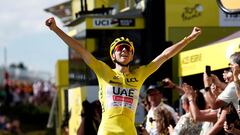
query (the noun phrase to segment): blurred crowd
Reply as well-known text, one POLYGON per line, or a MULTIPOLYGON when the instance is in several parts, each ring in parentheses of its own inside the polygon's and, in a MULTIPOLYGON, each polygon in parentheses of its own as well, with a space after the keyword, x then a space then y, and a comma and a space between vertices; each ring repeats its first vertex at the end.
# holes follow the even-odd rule
POLYGON ((11 119, 9 118, 5 115, 0 114, 0 134, 7 135, 23 135, 23 134, 20 127, 20 121, 17 119, 11 119))
MULTIPOLYGON (((39 107, 41 106, 45 108, 49 108, 51 107, 53 98, 56 93, 56 86, 52 83, 49 81, 41 81, 43 80, 36 81, 32 83, 29 81, 13 81, 5 80, 4 85, 5 86, 0 89, 0 107, 3 108, 12 108, 22 106, 26 106, 30 105, 32 106, 39 107)), ((22 134, 21 127, 21 121, 18 119, 12 118, 12 116, 7 116, 7 114, 0 114, 0 133, 18 135, 22 134)))
POLYGON ((56 86, 49 81, 44 81, 40 80, 32 83, 25 81, 24 82, 20 81, 16 81, 6 82, 3 89, 1 90, 0 91, 1 100, 1 104, 6 105, 13 106, 11 107, 21 104, 32 104, 37 105, 35 106, 42 105, 51 106, 52 99, 54 95, 56 92, 56 86))

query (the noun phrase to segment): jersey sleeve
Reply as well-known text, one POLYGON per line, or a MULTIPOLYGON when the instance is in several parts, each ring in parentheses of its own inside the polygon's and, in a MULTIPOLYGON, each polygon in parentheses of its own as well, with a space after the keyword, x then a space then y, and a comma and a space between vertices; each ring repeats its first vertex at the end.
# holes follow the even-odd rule
POLYGON ((102 77, 106 75, 108 75, 106 74, 112 71, 110 67, 108 65, 101 61, 95 58, 91 60, 92 61, 88 63, 88 65, 94 72, 97 76, 102 76, 102 77))
POLYGON ((141 70, 137 72, 140 72, 143 80, 145 80, 147 78, 157 70, 160 66, 161 65, 158 65, 154 62, 150 62, 150 63, 146 65, 140 66, 138 70, 141 70))

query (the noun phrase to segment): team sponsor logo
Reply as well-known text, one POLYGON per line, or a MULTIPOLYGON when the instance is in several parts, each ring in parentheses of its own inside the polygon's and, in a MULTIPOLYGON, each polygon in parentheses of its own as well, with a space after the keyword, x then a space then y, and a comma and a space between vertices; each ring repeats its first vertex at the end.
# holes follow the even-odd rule
POLYGON ((112 78, 114 79, 119 79, 121 77, 117 75, 112 78))
POLYGON ((124 96, 133 98, 134 94, 134 91, 136 90, 132 89, 126 89, 118 87, 113 87, 113 94, 116 95, 124 96))
POLYGON ((137 78, 126 78, 126 82, 130 82, 128 83, 133 82, 138 82, 137 78))
POLYGON ((114 86, 107 86, 106 89, 107 95, 106 95, 108 103, 107 102, 107 106, 108 108, 117 107, 121 107, 131 109, 133 111, 135 111, 137 106, 138 96, 138 90, 130 88, 125 88, 114 86))
POLYGON ((129 84, 131 83, 138 82, 137 78, 126 78, 126 84, 132 87, 137 87, 135 85, 129 84))
MULTIPOLYGON (((135 78, 126 78, 125 81, 126 85, 128 85, 132 87, 136 87, 136 86, 131 84, 131 83, 138 82, 138 79, 134 77, 135 78)), ((124 83, 121 82, 110 80, 109 83, 114 84, 122 85, 124 83)), ((116 80, 120 78, 119 76, 114 76, 113 79, 116 80)))
POLYGON ((118 82, 110 80, 109 83, 114 84, 122 85, 122 83, 120 82, 118 82))

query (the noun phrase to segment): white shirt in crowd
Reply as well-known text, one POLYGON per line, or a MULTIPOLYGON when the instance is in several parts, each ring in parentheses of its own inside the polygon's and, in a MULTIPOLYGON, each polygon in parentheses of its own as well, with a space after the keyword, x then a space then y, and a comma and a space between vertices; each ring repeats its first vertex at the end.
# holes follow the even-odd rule
POLYGON ((151 107, 151 108, 148 112, 147 116, 146 125, 145 127, 147 131, 149 134, 150 135, 159 135, 157 129, 156 122, 154 121, 150 122, 151 117, 153 119, 155 119, 154 116, 154 112, 156 109, 158 107, 161 106, 165 107, 168 111, 170 111, 173 117, 175 122, 177 122, 177 115, 174 109, 170 106, 164 103, 161 103, 156 107, 151 107))

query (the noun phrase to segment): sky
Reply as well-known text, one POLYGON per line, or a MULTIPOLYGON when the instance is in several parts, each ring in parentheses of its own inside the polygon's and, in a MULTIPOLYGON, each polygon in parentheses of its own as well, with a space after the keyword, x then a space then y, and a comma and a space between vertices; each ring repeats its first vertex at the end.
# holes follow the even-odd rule
MULTIPOLYGON (((52 14, 44 11, 46 8, 56 5, 69 0, 23 0, 19 1, 13 0, 1 0, 0 5, 1 5, 0 12, 0 65, 3 66, 5 62, 4 57, 4 50, 6 50, 6 63, 8 66, 13 63, 15 64, 24 63, 29 70, 34 71, 49 72, 53 77, 55 72, 55 65, 58 59, 68 59, 68 49, 66 45, 51 31, 45 26, 45 20, 48 18, 53 16, 52 14)), ((55 18, 57 23, 65 32, 66 30, 61 21, 56 17, 55 18)))

